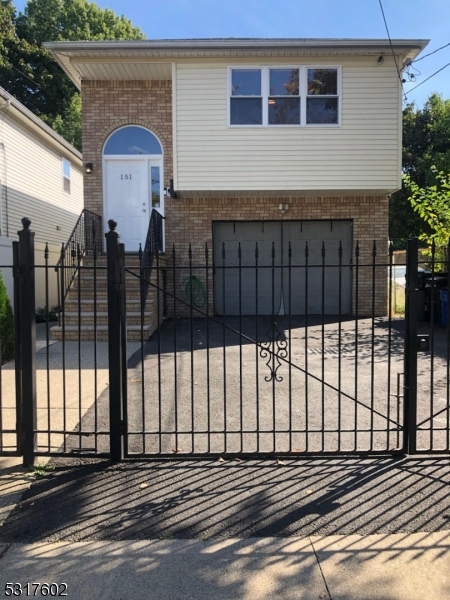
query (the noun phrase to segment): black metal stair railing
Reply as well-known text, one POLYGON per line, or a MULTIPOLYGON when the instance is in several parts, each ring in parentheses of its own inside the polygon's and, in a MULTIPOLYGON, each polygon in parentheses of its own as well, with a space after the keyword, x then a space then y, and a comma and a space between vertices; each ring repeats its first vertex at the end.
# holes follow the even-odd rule
POLYGON ((147 298, 151 275, 153 265, 155 256, 163 251, 163 246, 164 242, 163 223, 164 217, 155 209, 153 209, 151 215, 144 248, 140 245, 139 253, 141 288, 141 304, 144 309, 147 298))
POLYGON ((61 310, 69 290, 77 274, 79 264, 81 259, 85 257, 103 254, 102 233, 102 217, 86 209, 83 209, 66 244, 62 244, 60 257, 55 269, 58 279, 58 303, 61 310))

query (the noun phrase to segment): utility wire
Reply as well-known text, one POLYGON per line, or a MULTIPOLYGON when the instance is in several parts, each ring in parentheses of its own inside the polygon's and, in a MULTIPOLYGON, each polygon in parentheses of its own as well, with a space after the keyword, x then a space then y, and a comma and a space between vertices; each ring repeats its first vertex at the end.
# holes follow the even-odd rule
POLYGON ((12 64, 10 64, 11 67, 24 77, 26 78, 32 83, 36 86, 47 96, 52 99, 56 100, 60 100, 60 96, 59 96, 55 93, 51 93, 44 89, 42 85, 32 79, 12 64))
POLYGON ((416 60, 412 61, 412 63, 415 63, 420 61, 430 56, 447 47, 450 46, 450 42, 443 46, 423 56, 422 56, 416 60))
POLYGON ((391 39, 386 19, 383 7, 382 2, 383 1, 379 0, 379 3, 381 10, 385 26, 389 41, 390 46, 397 71, 398 77, 401 84, 402 86, 402 79, 398 65, 394 50, 391 39))
POLYGON ((449 62, 441 68, 431 75, 424 80, 420 83, 412 88, 406 92, 405 96, 409 94, 411 92, 419 87, 426 82, 449 66, 450 66, 450 62, 449 62))
POLYGON ((42 86, 17 68, 12 64, 10 64, 10 66, 23 76, 26 78, 35 85, 41 89, 42 89, 42 86))

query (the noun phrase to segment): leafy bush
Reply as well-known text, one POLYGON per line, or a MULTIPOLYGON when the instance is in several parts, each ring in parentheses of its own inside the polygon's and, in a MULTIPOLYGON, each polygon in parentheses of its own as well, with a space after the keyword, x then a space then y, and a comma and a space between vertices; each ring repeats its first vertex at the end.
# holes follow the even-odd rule
MULTIPOLYGON (((43 307, 36 310, 36 323, 43 323, 47 322, 47 307, 43 307)), ((48 312, 48 321, 54 321, 58 320, 58 314, 59 310, 57 306, 53 306, 48 312)))
POLYGON ((14 356, 14 319, 11 305, 3 279, 2 275, 0 270, 0 334, 1 350, 2 364, 11 360, 14 356))

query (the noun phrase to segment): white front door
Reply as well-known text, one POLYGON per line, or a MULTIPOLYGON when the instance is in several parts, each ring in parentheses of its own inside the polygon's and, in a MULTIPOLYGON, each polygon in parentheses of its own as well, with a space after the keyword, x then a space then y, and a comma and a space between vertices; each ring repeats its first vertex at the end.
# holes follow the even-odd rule
POLYGON ((150 219, 149 190, 149 165, 148 160, 105 160, 105 226, 110 219, 117 221, 117 231, 120 235, 120 241, 125 244, 125 251, 138 251, 140 242, 144 246, 150 219))

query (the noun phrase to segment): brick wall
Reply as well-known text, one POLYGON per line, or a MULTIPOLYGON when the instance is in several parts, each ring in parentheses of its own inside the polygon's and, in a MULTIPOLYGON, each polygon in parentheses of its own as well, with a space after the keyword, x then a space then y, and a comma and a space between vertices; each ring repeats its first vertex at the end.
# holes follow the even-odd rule
POLYGON ((84 189, 85 207, 98 214, 103 215, 102 166, 102 152, 105 141, 114 130, 125 125, 140 125, 152 131, 162 143, 164 156, 164 187, 169 186, 169 179, 173 177, 172 130, 172 90, 171 81, 87 81, 82 83, 82 129, 83 161, 94 163, 94 173, 84 177, 84 189))

